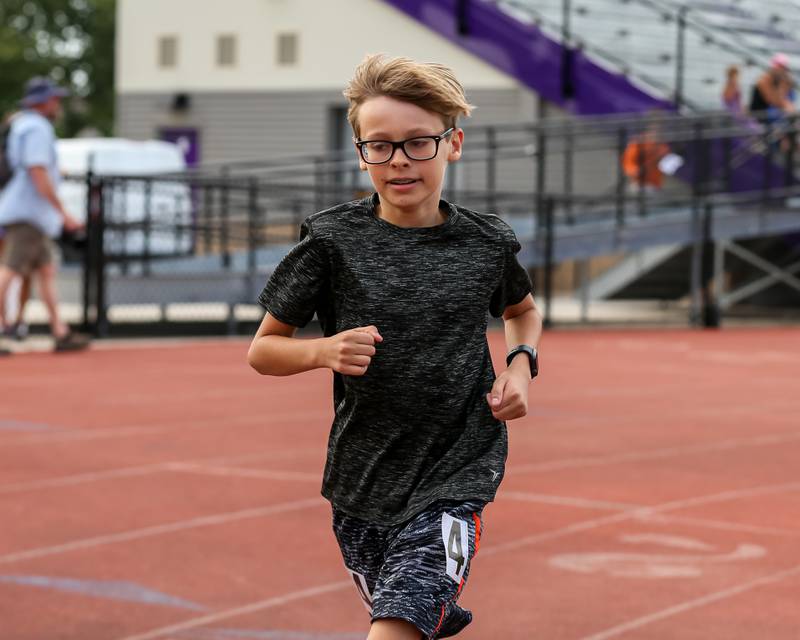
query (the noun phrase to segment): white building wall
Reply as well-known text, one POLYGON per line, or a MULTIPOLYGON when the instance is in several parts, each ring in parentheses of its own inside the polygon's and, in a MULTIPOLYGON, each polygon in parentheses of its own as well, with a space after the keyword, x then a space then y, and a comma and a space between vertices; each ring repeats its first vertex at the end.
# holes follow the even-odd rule
POLYGON ((380 0, 119 0, 116 57, 117 93, 244 90, 267 91, 342 89, 365 54, 381 52, 449 64, 466 88, 511 89, 518 86, 514 80, 446 40, 380 0), (299 62, 294 66, 277 65, 277 35, 286 31, 299 35, 299 62), (216 63, 216 39, 222 34, 236 34, 238 64, 233 67, 219 67, 216 63), (178 60, 175 68, 163 69, 157 65, 158 38, 174 34, 178 39, 178 60))

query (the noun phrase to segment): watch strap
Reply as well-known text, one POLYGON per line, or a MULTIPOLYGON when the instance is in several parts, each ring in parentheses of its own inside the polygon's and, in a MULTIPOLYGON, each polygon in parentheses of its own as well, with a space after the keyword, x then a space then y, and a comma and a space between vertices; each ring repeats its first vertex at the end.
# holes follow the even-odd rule
POLYGON ((506 357, 506 363, 509 367, 514 358, 520 353, 524 353, 528 356, 529 360, 531 375, 531 379, 535 378, 538 374, 538 353, 536 349, 528 345, 519 345, 511 350, 506 357))

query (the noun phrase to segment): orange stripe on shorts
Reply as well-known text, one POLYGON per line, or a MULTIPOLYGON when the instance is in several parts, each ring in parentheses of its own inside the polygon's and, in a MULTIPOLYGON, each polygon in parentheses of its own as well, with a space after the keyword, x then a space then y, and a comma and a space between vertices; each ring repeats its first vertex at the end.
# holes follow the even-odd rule
POLYGON ((481 522, 480 518, 477 514, 473 513, 473 519, 475 523, 475 551, 473 555, 477 555, 480 545, 480 540, 481 522))
MULTIPOLYGON (((441 610, 441 614, 436 628, 433 633, 434 636, 439 632, 443 624, 445 617, 446 609, 446 605, 442 605, 441 610)), ((457 591, 450 601, 451 602, 456 602, 462 590, 465 583, 464 577, 462 578, 457 591)))
POLYGON ((444 621, 446 609, 445 605, 441 605, 441 612, 439 620, 437 625, 433 633, 433 637, 434 636, 438 633, 441 628, 444 621))

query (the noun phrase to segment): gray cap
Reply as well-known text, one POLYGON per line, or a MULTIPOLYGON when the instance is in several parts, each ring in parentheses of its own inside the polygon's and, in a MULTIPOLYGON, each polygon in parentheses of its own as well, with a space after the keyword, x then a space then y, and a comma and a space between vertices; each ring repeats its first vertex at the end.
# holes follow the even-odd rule
POLYGON ((29 107, 41 104, 53 97, 66 97, 70 92, 66 89, 57 85, 51 79, 44 77, 33 77, 26 83, 24 96, 20 101, 20 105, 24 107, 29 107))

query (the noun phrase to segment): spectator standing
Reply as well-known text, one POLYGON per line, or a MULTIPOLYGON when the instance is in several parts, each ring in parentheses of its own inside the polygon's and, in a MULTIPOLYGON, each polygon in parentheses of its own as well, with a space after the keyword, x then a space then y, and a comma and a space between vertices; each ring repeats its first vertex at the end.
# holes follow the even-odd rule
POLYGON ((739 81, 739 68, 735 65, 730 65, 726 72, 726 82, 722 96, 722 102, 725 109, 733 115, 738 117, 743 114, 742 96, 739 81))
POLYGON ((661 161, 671 153, 669 145, 661 141, 657 125, 651 125, 640 135, 631 140, 626 146, 621 160, 624 173, 627 177, 632 188, 637 191, 654 192, 660 191, 663 186, 664 174, 660 165, 661 161))
POLYGON ((783 115, 794 112, 795 108, 790 98, 790 93, 792 89, 792 82, 788 58, 785 54, 779 53, 773 56, 770 62, 770 66, 758 79, 752 90, 749 109, 753 117, 766 122, 773 123, 780 119, 783 115))
POLYGON ((60 177, 55 146, 56 138, 53 123, 61 113, 61 100, 68 92, 45 77, 35 77, 28 82, 20 105, 23 111, 12 120, 7 142, 7 160, 14 174, 0 196, 0 226, 4 227, 5 242, 0 262, 0 329, 6 330, 5 300, 8 287, 15 277, 37 276, 39 292, 48 311, 56 351, 71 351, 85 348, 88 344, 86 337, 73 333, 60 317, 55 284, 56 275, 54 238, 63 230, 78 230, 82 225, 67 213, 56 192, 60 177))

